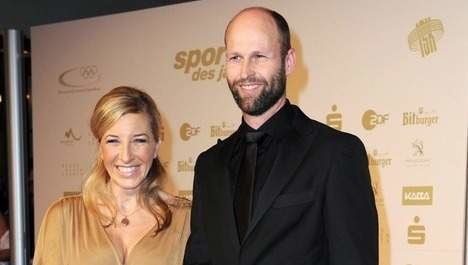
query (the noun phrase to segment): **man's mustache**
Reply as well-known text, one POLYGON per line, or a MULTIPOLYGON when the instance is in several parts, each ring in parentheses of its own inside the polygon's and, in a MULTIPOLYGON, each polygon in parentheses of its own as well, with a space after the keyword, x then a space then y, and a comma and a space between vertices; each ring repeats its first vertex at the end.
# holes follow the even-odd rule
POLYGON ((237 80, 234 83, 235 86, 237 86, 249 84, 261 84, 266 85, 268 84, 266 80, 264 78, 260 78, 253 76, 249 76, 249 77, 237 80))

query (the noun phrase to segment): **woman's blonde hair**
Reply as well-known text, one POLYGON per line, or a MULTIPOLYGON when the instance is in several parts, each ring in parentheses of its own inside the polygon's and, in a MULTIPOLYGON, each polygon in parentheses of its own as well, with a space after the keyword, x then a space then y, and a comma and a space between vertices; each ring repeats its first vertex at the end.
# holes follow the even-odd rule
MULTIPOLYGON (((90 127, 93 134, 99 144, 105 132, 113 126, 118 119, 127 114, 132 113, 142 113, 147 115, 155 142, 159 142, 161 126, 161 119, 160 114, 153 99, 146 93, 136 88, 123 86, 116 87, 99 99, 92 114, 90 122, 90 127)), ((99 217, 104 226, 108 226, 115 223, 115 219, 117 214, 117 207, 114 196, 108 184, 110 178, 102 160, 98 155, 92 170, 85 182, 83 186, 83 197, 86 208, 99 217)), ((138 196, 138 201, 141 206, 149 210, 157 220, 158 228, 156 232, 163 230, 170 224, 172 215, 167 203, 161 198, 160 179, 164 176, 165 172, 157 156, 153 161, 151 168, 141 184, 138 196)))

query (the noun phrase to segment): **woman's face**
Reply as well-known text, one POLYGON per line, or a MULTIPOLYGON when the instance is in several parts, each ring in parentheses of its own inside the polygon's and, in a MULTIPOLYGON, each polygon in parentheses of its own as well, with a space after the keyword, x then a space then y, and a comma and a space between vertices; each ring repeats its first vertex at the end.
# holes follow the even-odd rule
POLYGON ((154 159, 157 155, 159 143, 154 140, 154 136, 150 127, 150 123, 147 114, 141 113, 132 113, 123 115, 112 127, 105 132, 99 145, 102 160, 107 171, 110 177, 110 183, 113 190, 117 191, 119 190, 125 192, 136 191, 148 173, 154 159))

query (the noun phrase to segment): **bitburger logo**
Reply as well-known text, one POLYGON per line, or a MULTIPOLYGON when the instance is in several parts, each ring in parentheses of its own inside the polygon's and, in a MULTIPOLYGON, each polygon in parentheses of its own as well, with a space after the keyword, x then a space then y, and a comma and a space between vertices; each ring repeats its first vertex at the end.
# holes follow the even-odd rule
POLYGON ((97 65, 85 65, 83 66, 76 67, 66 70, 58 76, 58 81, 63 87, 58 90, 59 94, 66 93, 72 93, 92 91, 99 90, 99 88, 93 86, 98 83, 101 77, 97 65))
POLYGON ((402 116, 402 125, 405 126, 423 126, 430 127, 439 123, 439 117, 435 111, 426 111, 423 107, 419 107, 417 111, 404 112, 402 116))
POLYGON ((223 121, 221 124, 222 125, 214 125, 210 126, 210 137, 222 138, 230 136, 236 129, 235 124, 223 121))
POLYGON ((368 158, 369 166, 385 168, 391 166, 392 160, 393 159, 388 156, 388 153, 384 153, 380 152, 376 149, 375 149, 371 152, 373 153, 368 153, 368 158))
POLYGON ((190 156, 187 160, 183 160, 177 161, 177 172, 193 172, 195 167, 195 160, 191 157, 190 156))
POLYGON ((224 59, 225 47, 210 47, 203 49, 196 49, 185 51, 181 51, 177 52, 174 58, 175 62, 173 66, 176 70, 183 70, 183 73, 191 76, 192 81, 196 81, 213 80, 218 81, 224 80, 226 75, 224 65, 224 59))

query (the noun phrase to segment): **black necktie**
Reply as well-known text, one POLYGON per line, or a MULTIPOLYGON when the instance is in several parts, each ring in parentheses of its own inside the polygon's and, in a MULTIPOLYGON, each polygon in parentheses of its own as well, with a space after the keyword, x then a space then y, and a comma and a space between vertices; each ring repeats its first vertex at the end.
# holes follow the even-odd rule
POLYGON ((266 134, 262 132, 248 132, 245 136, 246 144, 245 153, 240 168, 238 179, 238 185, 236 195, 238 204, 236 208, 236 213, 239 238, 241 242, 248 227, 252 213, 252 201, 254 188, 257 154, 257 144, 263 137, 266 134))

